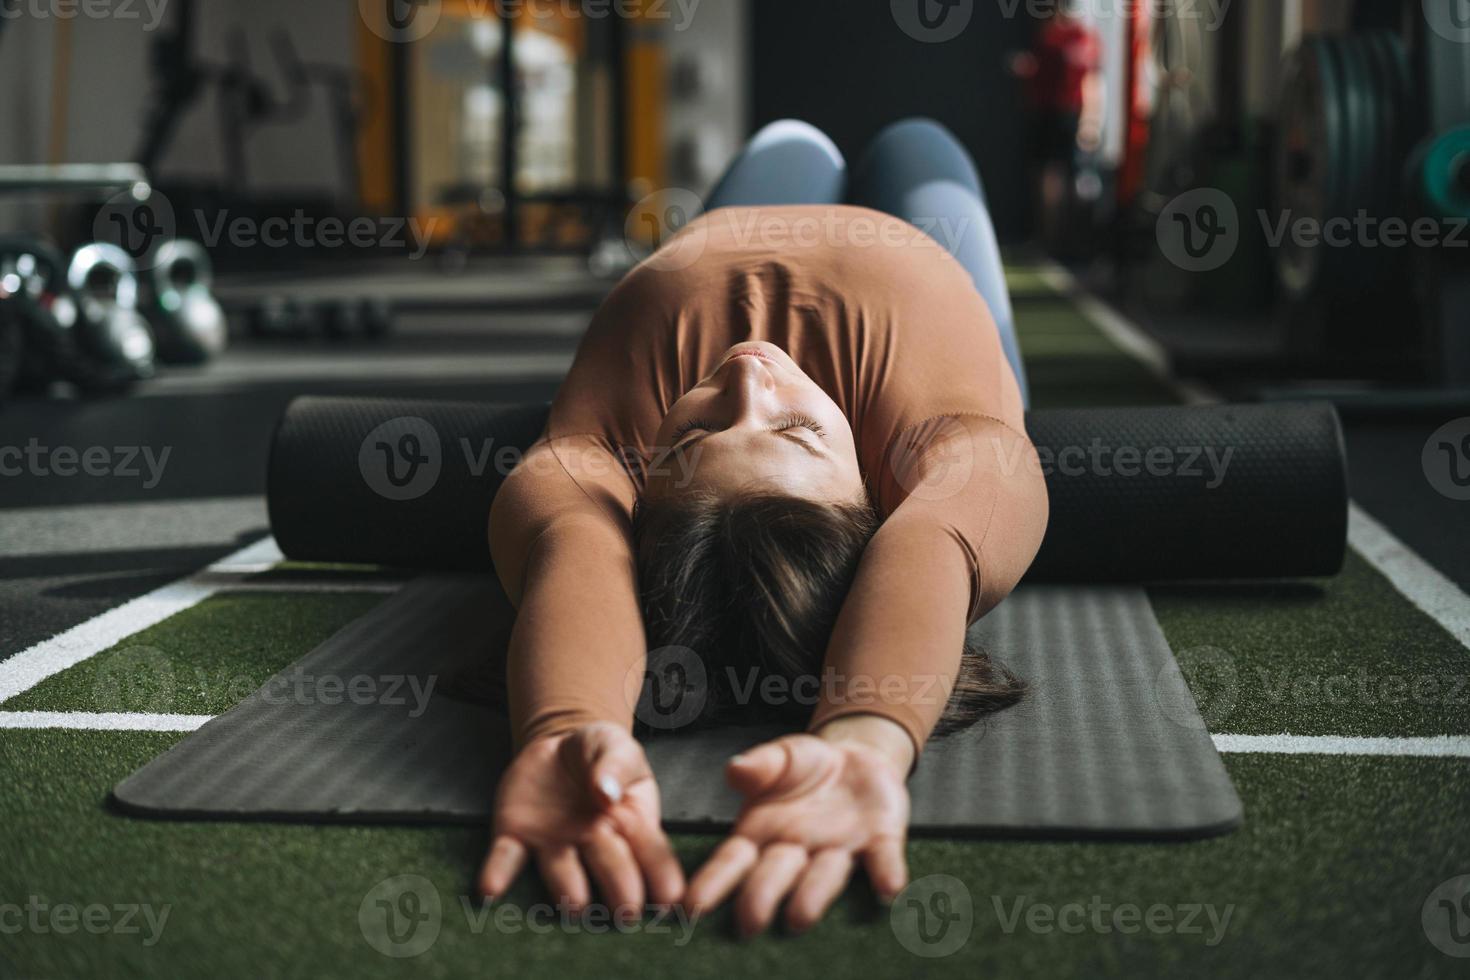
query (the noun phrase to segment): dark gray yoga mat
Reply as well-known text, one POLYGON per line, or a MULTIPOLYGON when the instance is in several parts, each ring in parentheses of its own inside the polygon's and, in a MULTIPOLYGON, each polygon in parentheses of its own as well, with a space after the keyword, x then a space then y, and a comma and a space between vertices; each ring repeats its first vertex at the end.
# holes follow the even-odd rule
MULTIPOLYGON (((511 612, 493 580, 462 578, 418 578, 364 617, 346 627, 230 711, 212 720, 116 786, 113 796, 127 810, 152 817, 476 823, 487 821, 495 782, 510 745, 503 718, 492 709, 453 693, 466 677, 492 675, 484 666, 502 658, 511 612)), ((949 835, 1192 838, 1227 832, 1241 823, 1242 807, 1142 589, 1127 587, 1024 586, 974 628, 972 635, 1033 686, 1028 699, 969 732, 931 743, 911 781, 914 831, 949 835)), ((650 736, 645 741, 661 786, 666 824, 684 830, 729 826, 739 802, 723 783, 723 762, 738 751, 781 731, 773 727, 736 727, 650 736)))

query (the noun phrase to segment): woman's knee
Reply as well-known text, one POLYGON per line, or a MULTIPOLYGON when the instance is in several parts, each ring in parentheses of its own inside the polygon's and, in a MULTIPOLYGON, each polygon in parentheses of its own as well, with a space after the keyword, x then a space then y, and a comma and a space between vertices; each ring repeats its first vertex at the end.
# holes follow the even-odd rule
POLYGON ((798 119, 780 119, 765 125, 750 138, 746 146, 747 151, 760 151, 782 147, 806 147, 826 157, 836 169, 845 169, 845 160, 839 149, 827 134, 814 125, 798 119))
POLYGON ((983 186, 977 169, 969 152, 949 129, 937 121, 927 117, 909 117, 886 126, 872 139, 857 166, 858 173, 868 173, 876 168, 900 170, 910 180, 948 180, 961 184, 983 199, 983 186))

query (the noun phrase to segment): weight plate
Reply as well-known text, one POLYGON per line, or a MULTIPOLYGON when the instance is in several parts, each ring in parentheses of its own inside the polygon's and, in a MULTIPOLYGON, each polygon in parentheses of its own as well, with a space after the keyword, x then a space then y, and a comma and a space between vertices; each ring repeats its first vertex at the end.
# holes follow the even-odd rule
POLYGON ((1396 188, 1398 184, 1398 174, 1402 164, 1402 153, 1398 148, 1402 142, 1400 93, 1392 49, 1394 37, 1387 31, 1374 31, 1364 36, 1364 44, 1375 76, 1380 126, 1373 180, 1375 189, 1376 212, 1382 219, 1398 213, 1396 188))
MULTIPOLYGON (((1332 245, 1334 270, 1341 275, 1336 284, 1340 293, 1360 292, 1370 288, 1373 268, 1370 251, 1361 246, 1357 224, 1361 214, 1374 212, 1374 197, 1378 191, 1374 182, 1379 132, 1377 87, 1361 39, 1349 35, 1335 39, 1334 49, 1342 67, 1349 128, 1349 153, 1346 164, 1350 167, 1346 182, 1345 207, 1338 217, 1353 224, 1346 234, 1349 245, 1332 245)), ((1335 235, 1343 237, 1340 229, 1335 235)))
POLYGON ((1432 213, 1443 218, 1470 219, 1470 125, 1447 131, 1432 142, 1421 169, 1421 188, 1426 205, 1432 213))
MULTIPOLYGON (((1342 179, 1337 162, 1345 155, 1347 134, 1339 73, 1325 38, 1310 35, 1288 58, 1283 77, 1281 120, 1276 165, 1278 220, 1290 223, 1311 222, 1320 227, 1341 211, 1342 179)), ((1286 294, 1296 300, 1315 294, 1327 276, 1328 250, 1312 245, 1299 245, 1288 231, 1276 252, 1277 275, 1286 294)))

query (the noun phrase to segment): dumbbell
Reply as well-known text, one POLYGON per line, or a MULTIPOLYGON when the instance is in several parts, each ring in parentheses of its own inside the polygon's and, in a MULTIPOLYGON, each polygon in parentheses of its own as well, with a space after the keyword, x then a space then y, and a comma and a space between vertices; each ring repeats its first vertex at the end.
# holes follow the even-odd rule
POLYGON ((41 390, 52 380, 64 380, 87 392, 113 390, 138 378, 138 371, 125 364, 119 367, 115 354, 109 361, 105 345, 83 340, 82 332, 96 332, 94 327, 84 326, 79 298, 68 282, 68 266, 61 253, 43 239, 25 235, 0 235, 0 282, 4 286, 6 308, 20 326, 22 353, 14 382, 23 390, 41 390))
POLYGON ((348 340, 358 337, 373 339, 380 338, 391 330, 393 319, 391 304, 386 300, 379 297, 364 297, 357 300, 323 300, 317 306, 317 316, 320 327, 325 336, 333 340, 348 340))
POLYGON ((253 336, 265 338, 304 339, 318 335, 333 341, 344 341, 359 337, 378 339, 390 332, 393 322, 393 310, 390 302, 380 297, 366 297, 355 300, 333 299, 320 300, 308 305, 290 296, 272 295, 259 300, 246 314, 247 329, 253 336))
POLYGON ((220 353, 228 342, 226 315, 211 292, 212 266, 202 245, 188 240, 172 239, 162 243, 153 256, 153 266, 145 281, 148 287, 143 309, 154 334, 159 358, 167 363, 194 364, 201 363, 220 353))
POLYGON ((66 282, 75 297, 78 310, 76 332, 79 348, 89 357, 92 376, 84 386, 92 390, 119 390, 154 374, 156 347, 146 319, 138 310, 138 285, 133 261, 123 249, 106 242, 92 242, 77 249, 68 265, 66 282))

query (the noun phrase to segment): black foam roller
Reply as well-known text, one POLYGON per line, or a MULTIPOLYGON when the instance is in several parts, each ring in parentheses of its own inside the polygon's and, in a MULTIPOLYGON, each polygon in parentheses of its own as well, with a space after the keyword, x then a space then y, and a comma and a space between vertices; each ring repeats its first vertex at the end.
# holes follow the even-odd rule
MULTIPOLYGON (((1336 412, 1326 403, 1037 411, 1026 420, 1051 493, 1048 535, 1027 579, 1035 581, 1154 581, 1330 575, 1341 567, 1346 541, 1347 497, 1344 445, 1336 412)), ((545 424, 547 406, 302 397, 292 402, 278 426, 269 462, 268 499, 273 532, 284 553, 293 559, 455 570, 488 570, 487 518, 495 490, 545 424)))
POLYGON ((1027 578, 1033 580, 1087 582, 1286 577, 1330 575, 1341 569, 1346 544, 1348 496, 1344 441, 1335 409, 1328 403, 1281 403, 1268 405, 1130 408, 1040 411, 1029 414, 1026 425, 1047 473, 1051 515, 1045 540, 1027 578))
POLYGON ((462 402, 302 397, 289 403, 272 441, 267 483, 268 508, 273 534, 286 556, 295 560, 361 563, 444 570, 483 570, 491 567, 487 536, 490 503, 516 456, 538 438, 549 413, 547 404, 503 405, 462 402))

